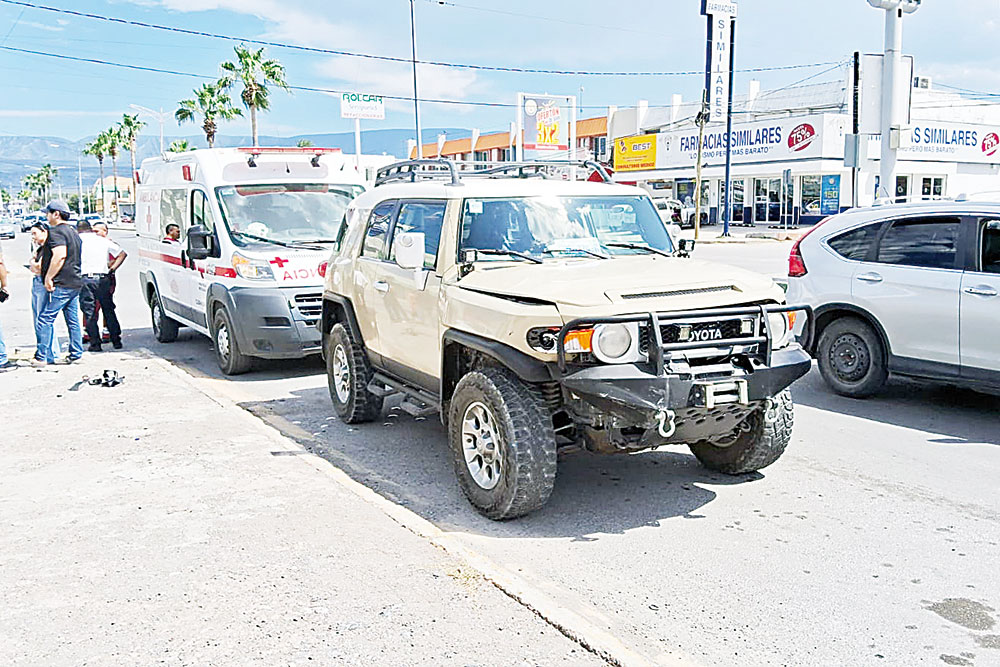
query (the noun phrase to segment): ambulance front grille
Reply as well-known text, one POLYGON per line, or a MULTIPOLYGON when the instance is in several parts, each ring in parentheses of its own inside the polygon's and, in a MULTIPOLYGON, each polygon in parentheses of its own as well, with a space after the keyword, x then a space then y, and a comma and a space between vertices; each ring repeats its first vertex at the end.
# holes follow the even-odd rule
POLYGON ((315 293, 313 294, 300 294, 295 297, 295 305, 304 320, 311 322, 317 321, 320 317, 322 312, 322 293, 315 293))

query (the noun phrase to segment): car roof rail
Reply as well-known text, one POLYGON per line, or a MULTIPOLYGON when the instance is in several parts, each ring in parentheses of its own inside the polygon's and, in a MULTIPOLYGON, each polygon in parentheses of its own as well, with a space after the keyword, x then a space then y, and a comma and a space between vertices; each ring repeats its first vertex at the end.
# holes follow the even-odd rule
POLYGON ((375 185, 378 186, 389 182, 402 181, 415 182, 419 179, 433 179, 445 177, 450 178, 450 185, 461 185, 461 180, 458 176, 454 161, 442 158, 427 158, 407 160, 391 164, 378 169, 376 173, 375 185))
POLYGON ((955 198, 939 195, 906 195, 908 196, 890 197, 882 197, 878 198, 874 201, 873 206, 883 206, 895 204, 907 204, 938 201, 956 201, 955 198))
POLYGON ((1000 190, 987 190, 968 193, 966 192, 960 193, 955 199, 955 201, 961 202, 972 201, 1000 202, 1000 190))
POLYGON ((528 178, 533 177, 552 178, 547 169, 553 167, 567 167, 572 166, 593 169, 600 177, 604 183, 612 183, 611 177, 603 165, 593 160, 547 160, 516 162, 457 162, 444 158, 424 158, 398 162, 379 169, 376 174, 375 186, 398 181, 415 182, 419 180, 427 180, 448 178, 451 185, 460 185, 463 177, 500 177, 510 174, 515 178, 528 178))

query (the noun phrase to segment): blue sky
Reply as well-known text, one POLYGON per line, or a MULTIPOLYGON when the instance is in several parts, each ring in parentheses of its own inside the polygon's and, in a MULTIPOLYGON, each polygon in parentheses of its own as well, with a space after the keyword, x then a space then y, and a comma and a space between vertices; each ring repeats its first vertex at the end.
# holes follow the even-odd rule
MULTIPOLYGON (((564 0, 446 1, 416 0, 418 59, 547 69, 655 71, 697 70, 704 66, 705 19, 698 15, 700 0, 564 0)), ((330 49, 409 58, 409 1, 403 0, 37 0, 39 4, 131 20, 330 49)), ((88 136, 117 120, 131 103, 173 111, 200 81, 184 77, 137 72, 0 50, 0 134, 61 136, 72 140, 88 136)), ((737 67, 761 67, 843 60, 853 51, 876 52, 882 49, 883 13, 861 0, 741 0, 737 37, 737 67)), ((0 3, 0 45, 210 75, 218 74, 218 63, 233 56, 231 42, 100 21, 0 3)), ((927 0, 917 13, 905 19, 904 50, 916 56, 917 70, 938 82, 980 90, 1000 91, 1000 0, 927 0)), ((514 103, 517 91, 581 94, 585 106, 633 106, 638 98, 665 105, 673 92, 692 100, 699 95, 701 77, 601 77, 503 73, 420 66, 421 96, 456 100, 514 103)), ((270 48, 269 54, 285 63, 290 84, 391 95, 411 94, 410 65, 270 48)), ((353 122, 339 118, 339 100, 319 92, 274 93, 272 111, 261 118, 261 133, 287 136, 303 133, 351 131, 353 122)), ((513 117, 512 109, 424 103, 420 109, 424 127, 479 127, 486 130, 506 128, 513 117)), ((412 127, 412 102, 391 103, 386 121, 365 121, 365 128, 412 127)), ((766 89, 788 84, 823 71, 818 68, 754 74, 766 89)), ((222 126, 224 134, 249 134, 248 120, 222 126)), ((198 134, 198 127, 189 124, 179 129, 171 119, 166 134, 198 134)), ((736 91, 744 91, 751 74, 737 74, 736 91)), ((842 74, 837 70, 815 77, 815 81, 829 80, 842 74)), ((599 108, 590 108, 585 115, 600 115, 599 108)))

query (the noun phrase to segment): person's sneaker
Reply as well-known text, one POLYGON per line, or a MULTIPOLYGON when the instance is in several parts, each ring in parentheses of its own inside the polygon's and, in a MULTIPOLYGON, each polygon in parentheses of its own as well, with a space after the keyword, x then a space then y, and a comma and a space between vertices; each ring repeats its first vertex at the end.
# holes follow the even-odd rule
POLYGON ((35 368, 46 368, 49 364, 45 360, 37 357, 33 357, 30 362, 30 365, 35 368))
POLYGON ((113 348, 117 350, 119 350, 123 348, 123 344, 120 340, 118 341, 113 341, 113 348))
POLYGON ((53 363, 56 365, 70 365, 80 360, 82 357, 67 357, 58 359, 53 363))
POLYGON ((103 350, 102 349, 101 345, 90 345, 87 349, 88 352, 100 352, 103 350))
POLYGON ((1 364, 0 365, 0 372, 4 372, 7 371, 12 370, 18 366, 12 361, 8 360, 1 364))

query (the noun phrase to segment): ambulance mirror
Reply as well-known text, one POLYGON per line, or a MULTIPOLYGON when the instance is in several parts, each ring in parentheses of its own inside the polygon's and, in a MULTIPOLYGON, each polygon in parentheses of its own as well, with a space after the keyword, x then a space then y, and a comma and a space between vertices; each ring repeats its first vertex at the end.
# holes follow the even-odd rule
POLYGON ((187 234, 188 256, 194 260, 200 260, 207 259, 210 255, 209 240, 213 234, 208 229, 201 225, 194 225, 189 229, 187 234))

